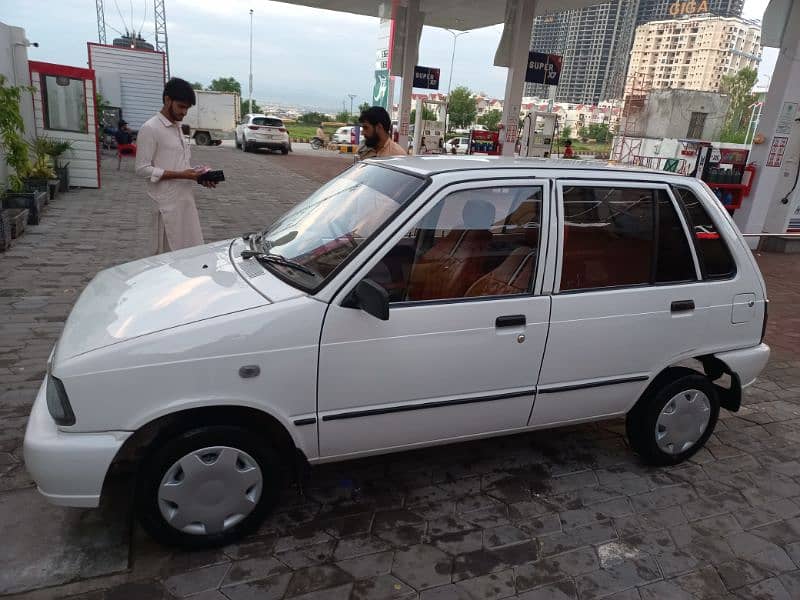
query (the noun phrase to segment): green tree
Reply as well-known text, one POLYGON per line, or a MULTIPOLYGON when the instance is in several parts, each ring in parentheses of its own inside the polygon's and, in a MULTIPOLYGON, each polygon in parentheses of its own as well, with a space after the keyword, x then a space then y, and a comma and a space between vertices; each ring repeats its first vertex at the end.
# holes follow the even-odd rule
MULTIPOLYGON (((436 121, 437 117, 436 113, 431 109, 424 105, 423 106, 423 120, 432 121, 436 121)), ((412 124, 416 122, 416 109, 412 109, 410 115, 410 123, 412 124)))
POLYGON ((234 77, 222 77, 217 79, 213 79, 210 86, 207 89, 211 91, 228 92, 234 92, 241 95, 241 85, 234 77))
POLYGON ((566 125, 562 128, 560 136, 562 140, 566 140, 571 139, 572 130, 571 126, 567 125, 566 125))
POLYGON ((460 86, 451 91, 448 106, 448 110, 450 117, 450 127, 463 128, 470 126, 474 121, 477 114, 477 107, 472 93, 466 86, 460 86))
POLYGON ((192 84, 191 82, 191 87, 195 90, 203 90, 204 87, 202 83, 198 82, 193 82, 192 84))
POLYGON ((359 113, 371 108, 372 105, 368 102, 364 102, 358 106, 359 113))
POLYGON ((336 122, 344 123, 348 123, 352 122, 353 118, 351 114, 347 111, 340 111, 335 117, 336 122))
POLYGON ((724 121, 720 141, 732 143, 744 143, 750 113, 749 107, 756 101, 756 96, 751 92, 757 78, 757 70, 750 68, 744 68, 734 74, 723 75, 720 86, 720 92, 730 97, 730 105, 724 121))
POLYGON ((261 113, 263 109, 262 109, 254 99, 252 102, 252 108, 250 108, 249 104, 247 99, 240 99, 240 114, 244 115, 249 113, 252 114, 256 114, 261 113))
POLYGON ((610 134, 608 125, 604 123, 599 124, 597 123, 593 123, 587 126, 579 128, 579 136, 583 139, 593 139, 599 143, 604 143, 609 140, 610 134))
POLYGON ((478 118, 478 123, 485 126, 488 129, 492 131, 498 131, 500 122, 502 119, 502 112, 498 110, 491 110, 486 113, 478 118))
POLYGON ((329 120, 329 116, 318 112, 310 112, 304 114, 299 118, 299 122, 305 124, 317 125, 321 123, 329 120))

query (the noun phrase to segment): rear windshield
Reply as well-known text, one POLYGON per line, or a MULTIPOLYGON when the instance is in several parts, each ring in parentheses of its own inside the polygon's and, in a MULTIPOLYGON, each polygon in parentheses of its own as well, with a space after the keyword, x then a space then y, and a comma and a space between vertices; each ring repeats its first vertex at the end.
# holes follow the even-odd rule
POLYGON ((283 127, 283 123, 280 119, 264 117, 256 117, 252 119, 252 124, 256 125, 278 127, 283 127))

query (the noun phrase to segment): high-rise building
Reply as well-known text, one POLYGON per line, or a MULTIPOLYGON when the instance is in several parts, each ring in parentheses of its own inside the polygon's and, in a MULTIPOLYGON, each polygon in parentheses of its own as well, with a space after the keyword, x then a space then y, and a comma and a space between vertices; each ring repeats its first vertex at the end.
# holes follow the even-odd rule
POLYGON ((636 22, 636 26, 649 22, 659 20, 673 19, 685 16, 697 16, 705 14, 727 17, 741 17, 743 8, 744 0, 639 0, 636 22))
POLYGON ((636 31, 625 88, 626 95, 635 92, 660 89, 687 89, 714 92, 718 92, 724 75, 734 73, 746 67, 757 69, 761 57, 760 28, 758 22, 735 18, 704 16, 650 22, 639 26, 636 31))
MULTIPOLYGON (((623 90, 628 54, 633 38, 638 0, 613 0, 606 3, 579 9, 544 15, 535 19, 531 41, 531 49, 538 52, 561 55, 563 59, 560 82, 555 91, 555 101, 595 104, 602 100, 620 97, 623 90)), ((548 86, 527 83, 525 91, 526 96, 548 97, 548 86)))
MULTIPOLYGON (((652 21, 706 14, 728 17, 741 17, 744 0, 614 0, 604 4, 536 17, 532 33, 531 50, 561 55, 563 59, 561 79, 553 95, 557 101, 595 104, 601 100, 620 98, 623 92, 629 56, 636 26, 652 21)), ((524 95, 546 97, 551 93, 546 85, 527 84, 524 95)))

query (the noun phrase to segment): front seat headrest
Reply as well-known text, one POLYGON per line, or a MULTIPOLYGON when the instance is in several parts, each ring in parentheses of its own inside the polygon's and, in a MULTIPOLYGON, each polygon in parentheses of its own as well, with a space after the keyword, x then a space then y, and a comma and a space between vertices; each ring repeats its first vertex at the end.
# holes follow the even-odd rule
POLYGON ((494 223, 496 212, 494 205, 487 201, 482 199, 473 198, 466 202, 462 211, 462 215, 465 229, 478 230, 489 230, 494 223))

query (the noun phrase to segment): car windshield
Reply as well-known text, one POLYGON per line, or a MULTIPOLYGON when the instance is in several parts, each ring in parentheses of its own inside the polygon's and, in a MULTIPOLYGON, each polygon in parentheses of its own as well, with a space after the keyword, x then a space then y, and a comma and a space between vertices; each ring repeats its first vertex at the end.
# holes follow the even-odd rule
POLYGON ((265 126, 279 127, 283 127, 283 123, 280 119, 260 117, 256 117, 252 119, 252 124, 256 125, 265 126))
POLYGON ((261 251, 280 256, 311 271, 312 273, 277 263, 269 263, 270 267, 278 271, 299 287, 310 290, 318 288, 362 245, 402 207, 406 204, 425 183, 421 178, 376 165, 358 164, 329 182, 278 220, 260 235, 257 242, 261 251))

